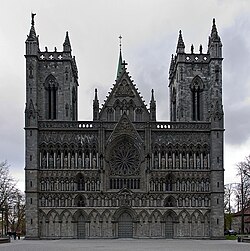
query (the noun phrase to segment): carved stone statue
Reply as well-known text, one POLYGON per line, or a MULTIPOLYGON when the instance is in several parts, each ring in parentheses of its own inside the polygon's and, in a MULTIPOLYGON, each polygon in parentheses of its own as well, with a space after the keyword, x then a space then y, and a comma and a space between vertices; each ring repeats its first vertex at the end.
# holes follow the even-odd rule
POLYGON ((47 164, 46 156, 44 155, 42 159, 42 167, 45 168, 46 168, 47 164))
POLYGON ((187 160, 185 156, 185 154, 182 159, 182 165, 183 169, 186 169, 187 165, 187 160))
POLYGON ((171 156, 170 154, 168 161, 169 166, 168 164, 169 168, 172 168, 173 161, 171 156))
POLYGON ((97 160, 95 155, 92 160, 92 166, 95 170, 97 164, 97 160))
POLYGON ((194 166, 194 160, 192 156, 190 156, 190 168, 193 168, 194 166))
POLYGON ((85 168, 89 168, 89 161, 90 161, 88 156, 86 156, 85 161, 85 168))
POLYGON ((180 157, 176 156, 176 162, 175 160, 176 164, 176 168, 179 168, 180 164, 179 158, 180 157))
POLYGON ((166 166, 166 160, 164 156, 161 158, 161 168, 163 168, 163 170, 166 166))
POLYGON ((82 159, 80 155, 78 157, 78 168, 81 168, 82 166, 82 159))
POLYGON ((64 168, 68 168, 68 159, 66 155, 65 154, 64 161, 64 168))
POLYGON ((197 168, 200 168, 200 158, 201 157, 197 156, 197 162, 196 160, 197 166, 197 168))
POLYGON ((54 167, 54 164, 53 157, 54 156, 50 155, 49 160, 49 167, 52 168, 54 167))
POLYGON ((207 169, 208 167, 208 160, 206 154, 204 157, 204 168, 207 169))
POLYGON ((61 164, 60 157, 58 154, 56 161, 57 165, 56 163, 57 167, 57 168, 61 168, 61 164))

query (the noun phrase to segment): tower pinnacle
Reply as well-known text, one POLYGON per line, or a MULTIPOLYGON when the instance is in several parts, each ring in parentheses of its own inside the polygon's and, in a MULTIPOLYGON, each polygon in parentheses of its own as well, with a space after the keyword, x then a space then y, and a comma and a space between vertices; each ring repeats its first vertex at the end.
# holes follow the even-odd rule
POLYGON ((68 31, 66 33, 65 40, 63 44, 63 50, 66 52, 71 52, 71 46, 69 38, 68 31))
POLYGON ((34 23, 34 18, 36 14, 35 13, 31 13, 31 25, 30 32, 28 36, 27 40, 31 41, 31 40, 35 41, 37 39, 35 30, 34 26, 35 22, 34 23))
POLYGON ((177 46, 176 53, 184 53, 185 51, 185 45, 182 37, 182 33, 180 29, 179 34, 177 46))

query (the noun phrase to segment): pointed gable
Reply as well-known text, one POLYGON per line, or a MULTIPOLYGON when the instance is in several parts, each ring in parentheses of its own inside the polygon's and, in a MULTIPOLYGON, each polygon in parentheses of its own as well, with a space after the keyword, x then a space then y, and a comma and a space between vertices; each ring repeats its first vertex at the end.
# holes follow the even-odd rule
POLYGON ((137 143, 142 142, 142 140, 135 128, 131 122, 125 112, 121 117, 119 121, 115 127, 113 131, 108 140, 108 143, 112 142, 114 139, 122 135, 129 136, 135 140, 136 140, 137 143))
POLYGON ((100 119, 103 121, 118 121, 121 117, 124 112, 127 114, 131 121, 140 121, 140 122, 149 120, 149 112, 138 90, 128 74, 127 69, 124 67, 125 63, 123 63, 123 68, 114 85, 103 105, 100 112, 100 119), (137 112, 141 116, 137 116, 137 112))

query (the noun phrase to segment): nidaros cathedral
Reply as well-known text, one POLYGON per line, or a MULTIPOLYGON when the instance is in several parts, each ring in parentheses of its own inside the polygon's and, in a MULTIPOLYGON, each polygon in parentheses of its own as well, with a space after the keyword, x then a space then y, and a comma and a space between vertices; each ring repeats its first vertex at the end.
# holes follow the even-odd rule
POLYGON ((116 80, 102 107, 99 106, 98 93, 94 89, 93 112, 93 121, 78 121, 78 70, 67 32, 62 51, 40 50, 38 37, 34 25, 34 14, 32 14, 31 29, 26 41, 26 98, 25 121, 26 157, 25 163, 26 183, 26 212, 27 238, 199 238, 221 238, 224 234, 223 196, 224 188, 223 148, 224 118, 222 103, 222 45, 214 19, 206 53, 201 45, 197 54, 192 46, 190 52, 185 52, 185 45, 180 31, 177 44, 176 54, 172 56, 169 72, 169 82, 170 122, 156 122, 156 102, 153 89, 149 106, 146 106, 136 86, 129 75, 120 51, 116 80))

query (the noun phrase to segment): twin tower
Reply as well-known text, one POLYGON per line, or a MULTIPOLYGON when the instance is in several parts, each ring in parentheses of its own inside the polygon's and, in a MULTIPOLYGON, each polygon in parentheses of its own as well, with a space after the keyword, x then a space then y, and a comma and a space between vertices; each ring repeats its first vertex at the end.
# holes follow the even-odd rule
POLYGON ((169 72, 169 82, 170 122, 158 122, 156 118, 156 102, 153 91, 148 108, 128 73, 120 51, 116 80, 102 107, 100 107, 96 89, 93 104, 93 121, 78 121, 78 72, 75 59, 72 55, 70 40, 67 32, 62 51, 40 50, 38 37, 35 30, 34 19, 35 14, 32 14, 31 29, 26 41, 26 97, 25 120, 25 164, 26 186, 26 214, 27 238, 152 238, 222 238, 224 234, 224 217, 223 206, 224 182, 223 151, 224 117, 222 103, 222 45, 214 19, 206 53, 201 45, 198 53, 194 52, 194 46, 187 54, 181 31, 177 43, 176 54, 172 56, 169 72))

